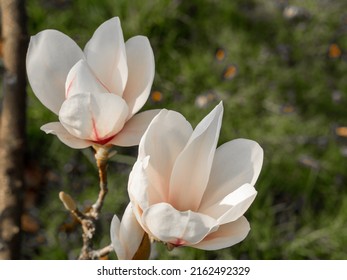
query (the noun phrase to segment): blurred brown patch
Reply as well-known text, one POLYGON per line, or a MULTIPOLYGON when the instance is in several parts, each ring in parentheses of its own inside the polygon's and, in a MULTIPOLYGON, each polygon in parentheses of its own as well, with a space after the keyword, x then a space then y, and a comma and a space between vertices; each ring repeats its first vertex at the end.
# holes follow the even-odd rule
POLYGON ((215 59, 220 62, 224 60, 226 57, 226 53, 224 49, 222 48, 218 48, 215 53, 215 59))
POLYGON ((223 79, 227 80, 231 80, 236 76, 238 71, 237 72, 237 68, 236 65, 232 65, 234 64, 227 66, 224 71, 223 74, 223 79))
POLYGON ((333 43, 329 46, 328 53, 329 58, 331 58, 335 59, 341 57, 342 53, 342 51, 340 47, 335 43, 333 43))
POLYGON ((291 105, 287 104, 283 106, 282 105, 281 112, 285 114, 289 114, 295 112, 295 107, 291 105))
POLYGON ((338 136, 343 137, 347 137, 347 127, 343 126, 335 128, 335 134, 338 136))
POLYGON ((21 226, 23 231, 27 233, 31 233, 34 234, 38 232, 40 228, 40 226, 39 222, 35 218, 30 215, 26 213, 23 213, 21 217, 21 226))
POLYGON ((154 90, 151 94, 151 101, 155 103, 159 103, 163 101, 163 96, 162 92, 161 92, 157 90, 155 92, 154 90))
POLYGON ((61 232, 67 233, 67 234, 75 232, 79 227, 79 223, 77 219, 73 217, 73 220, 70 222, 64 222, 64 223, 60 225, 58 230, 61 232))

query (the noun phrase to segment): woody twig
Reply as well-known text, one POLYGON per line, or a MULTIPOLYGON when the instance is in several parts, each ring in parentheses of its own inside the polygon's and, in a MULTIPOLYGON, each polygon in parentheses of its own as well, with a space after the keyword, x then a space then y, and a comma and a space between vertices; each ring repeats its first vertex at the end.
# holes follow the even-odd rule
POLYGON ((79 257, 80 260, 84 260, 97 259, 108 255, 113 249, 111 244, 97 250, 93 249, 93 238, 95 234, 96 228, 96 222, 99 218, 100 213, 102 209, 104 202, 106 196, 108 191, 107 182, 107 161, 110 156, 110 147, 106 146, 93 146, 96 152, 95 157, 99 173, 100 184, 99 185, 99 192, 98 197, 96 201, 88 211, 84 213, 79 210, 75 202, 70 195, 60 191, 59 197, 62 202, 67 210, 80 222, 82 229, 82 233, 83 245, 79 257))

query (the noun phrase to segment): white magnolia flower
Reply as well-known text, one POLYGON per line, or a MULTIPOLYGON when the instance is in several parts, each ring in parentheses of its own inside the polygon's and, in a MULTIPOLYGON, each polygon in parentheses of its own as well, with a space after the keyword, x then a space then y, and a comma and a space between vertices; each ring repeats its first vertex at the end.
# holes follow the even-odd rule
POLYGON ((169 247, 182 246, 188 246, 208 250, 213 250, 228 247, 241 241, 246 237, 250 229, 249 223, 243 215, 253 201, 257 193, 254 187, 262 166, 263 158, 263 150, 256 142, 244 139, 238 139, 225 143, 216 149, 223 113, 223 106, 221 102, 215 109, 200 122, 194 131, 191 126, 181 114, 173 111, 163 110, 153 119, 141 140, 139 146, 139 156, 130 175, 128 189, 134 213, 138 221, 151 238, 167 243, 169 247))
POLYGON ((142 241, 145 233, 137 221, 133 213, 131 204, 129 203, 125 211, 121 222, 115 214, 111 222, 110 233, 112 245, 116 253, 119 260, 129 260, 133 259, 135 255, 138 251, 142 241))
POLYGON ((142 107, 148 98, 154 77, 154 58, 152 49, 147 38, 143 36, 137 36, 130 38, 125 44, 119 18, 115 17, 103 23, 95 32, 82 51, 73 40, 61 32, 54 30, 44 30, 31 38, 27 55, 27 72, 30 84, 36 96, 46 107, 59 116, 59 122, 46 123, 41 129, 48 133, 56 134, 61 141, 72 148, 84 148, 96 144, 102 145, 106 144, 124 146, 137 145, 143 133, 152 119, 158 112, 157 110, 148 111, 135 115, 142 107))

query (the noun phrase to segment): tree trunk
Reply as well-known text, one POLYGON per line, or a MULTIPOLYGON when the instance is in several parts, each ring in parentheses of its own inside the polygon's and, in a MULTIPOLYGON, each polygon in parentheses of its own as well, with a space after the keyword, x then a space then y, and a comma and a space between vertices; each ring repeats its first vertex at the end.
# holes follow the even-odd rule
POLYGON ((22 207, 22 200, 24 184, 23 179, 25 139, 26 85, 25 59, 28 41, 26 26, 25 0, 0 0, 1 17, 2 25, 2 49, 4 66, 3 91, 2 109, 0 123, 0 259, 21 259, 21 230, 20 223, 22 207))

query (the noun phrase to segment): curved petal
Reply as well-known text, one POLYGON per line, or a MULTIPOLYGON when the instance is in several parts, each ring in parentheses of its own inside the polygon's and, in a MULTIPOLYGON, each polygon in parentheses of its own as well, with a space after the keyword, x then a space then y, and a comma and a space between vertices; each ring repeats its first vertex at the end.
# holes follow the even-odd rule
POLYGON ((136 36, 129 39, 126 43, 126 47, 128 70, 129 74, 125 90, 124 91, 123 97, 126 101, 129 107, 129 118, 141 109, 147 100, 149 96, 154 77, 155 69, 155 65, 153 52, 149 42, 147 38, 143 36, 136 36))
POLYGON ((153 118, 161 111, 159 110, 148 110, 135 115, 129 120, 128 120, 123 128, 109 143, 117 146, 121 146, 125 147, 134 146, 139 144, 141 138, 145 132, 153 118))
POLYGON ((72 135, 64 128, 60 122, 51 122, 53 123, 48 123, 42 126, 41 129, 42 130, 48 134, 58 135, 57 136, 61 142, 62 142, 68 146, 75 149, 82 149, 93 145, 93 142, 77 138, 72 135))
POLYGON ((134 212, 140 223, 145 229, 146 227, 142 222, 141 218, 143 211, 151 205, 151 204, 159 202, 163 200, 162 194, 158 190, 152 186, 151 178, 147 174, 148 163, 150 158, 149 156, 143 159, 138 159, 135 163, 129 176, 128 187, 128 191, 131 202, 134 203, 134 212))
POLYGON ((199 243, 191 246, 192 247, 205 250, 217 250, 229 247, 234 245, 240 242, 245 239, 249 232, 250 226, 246 218, 242 216, 242 217, 235 221, 234 222, 222 225, 218 229, 218 230, 210 234, 203 240, 199 243))
POLYGON ((240 187, 222 199, 222 200, 206 209, 200 208, 199 212, 203 213, 217 219, 220 224, 230 223, 236 220, 243 215, 250 206, 254 200, 256 196, 257 192, 253 186, 249 184, 245 184, 240 187))
POLYGON ((169 197, 170 203, 176 208, 182 211, 190 209, 191 210, 196 211, 199 206, 209 179, 212 164, 219 135, 222 120, 223 108, 222 102, 200 122, 194 131, 184 149, 177 158, 172 172, 170 184, 169 197))
POLYGON ((140 225, 137 221, 132 210, 132 205, 129 203, 123 215, 121 223, 115 214, 111 222, 110 234, 112 245, 116 253, 119 260, 131 260, 134 256, 139 248, 144 234, 144 231, 140 225))
POLYGON ((123 128, 128 111, 127 105, 121 97, 108 93, 100 93, 96 94, 88 93, 82 93, 80 94, 75 94, 64 102, 59 113, 59 120, 69 133, 78 138, 90 140, 96 143, 105 144, 116 134, 123 128))
POLYGON ((144 234, 144 231, 138 222, 134 215, 132 208, 132 204, 130 203, 129 203, 124 213, 120 227, 120 231, 119 235, 122 242, 126 248, 127 256, 126 254, 126 259, 132 259, 135 254, 139 248, 140 245, 144 234))
POLYGON ((65 94, 66 98, 70 97, 74 94, 86 92, 99 93, 104 93, 109 91, 105 88, 95 76, 85 60, 80 60, 72 67, 68 74, 65 85, 65 94))
POLYGON ((177 157, 183 149, 193 131, 191 126, 182 115, 174 111, 169 111, 164 109, 153 119, 144 135, 143 136, 139 146, 139 158, 143 158, 149 155, 150 156, 149 165, 146 171, 148 179, 151 183, 151 188, 155 188, 156 190, 164 201, 168 201, 169 195, 169 184, 173 166, 177 157))
POLYGON ((142 219, 154 237, 164 242, 170 243, 176 246, 181 246, 195 244, 199 242, 206 237, 207 234, 214 231, 218 228, 218 224, 216 220, 208 216, 198 213, 190 211, 182 212, 178 211, 169 204, 165 203, 158 203, 145 210, 142 219))
POLYGON ((124 40, 120 22, 118 17, 114 17, 100 25, 86 45, 84 50, 88 63, 91 67, 98 78, 105 86, 108 90, 117 95, 122 96, 127 81, 128 71, 126 59, 126 54, 124 40))
POLYGON ((129 196, 131 201, 137 205, 140 209, 137 208, 134 210, 138 212, 138 218, 142 215, 143 210, 149 206, 148 191, 149 185, 147 177, 145 171, 145 169, 148 164, 149 157, 142 159, 138 159, 135 163, 129 176, 128 185, 128 190, 129 196))
POLYGON ((27 75, 31 86, 35 94, 41 103, 57 115, 61 106, 65 99, 65 90, 64 88, 67 75, 70 70, 75 63, 84 57, 83 52, 73 40, 61 32, 54 30, 45 30, 32 37, 29 44, 26 60, 27 75))
POLYGON ((231 193, 241 186, 247 183, 254 185, 260 173, 263 161, 263 150, 259 145, 259 144, 251 140, 243 139, 235 139, 237 140, 230 141, 220 146, 216 151, 208 184, 201 203, 201 208, 206 208, 221 201, 224 197, 231 193))
POLYGON ((124 245, 121 240, 119 235, 121 222, 120 221, 116 215, 114 215, 112 220, 111 222, 110 231, 110 235, 112 246, 119 260, 125 260, 126 258, 126 250, 124 245))

